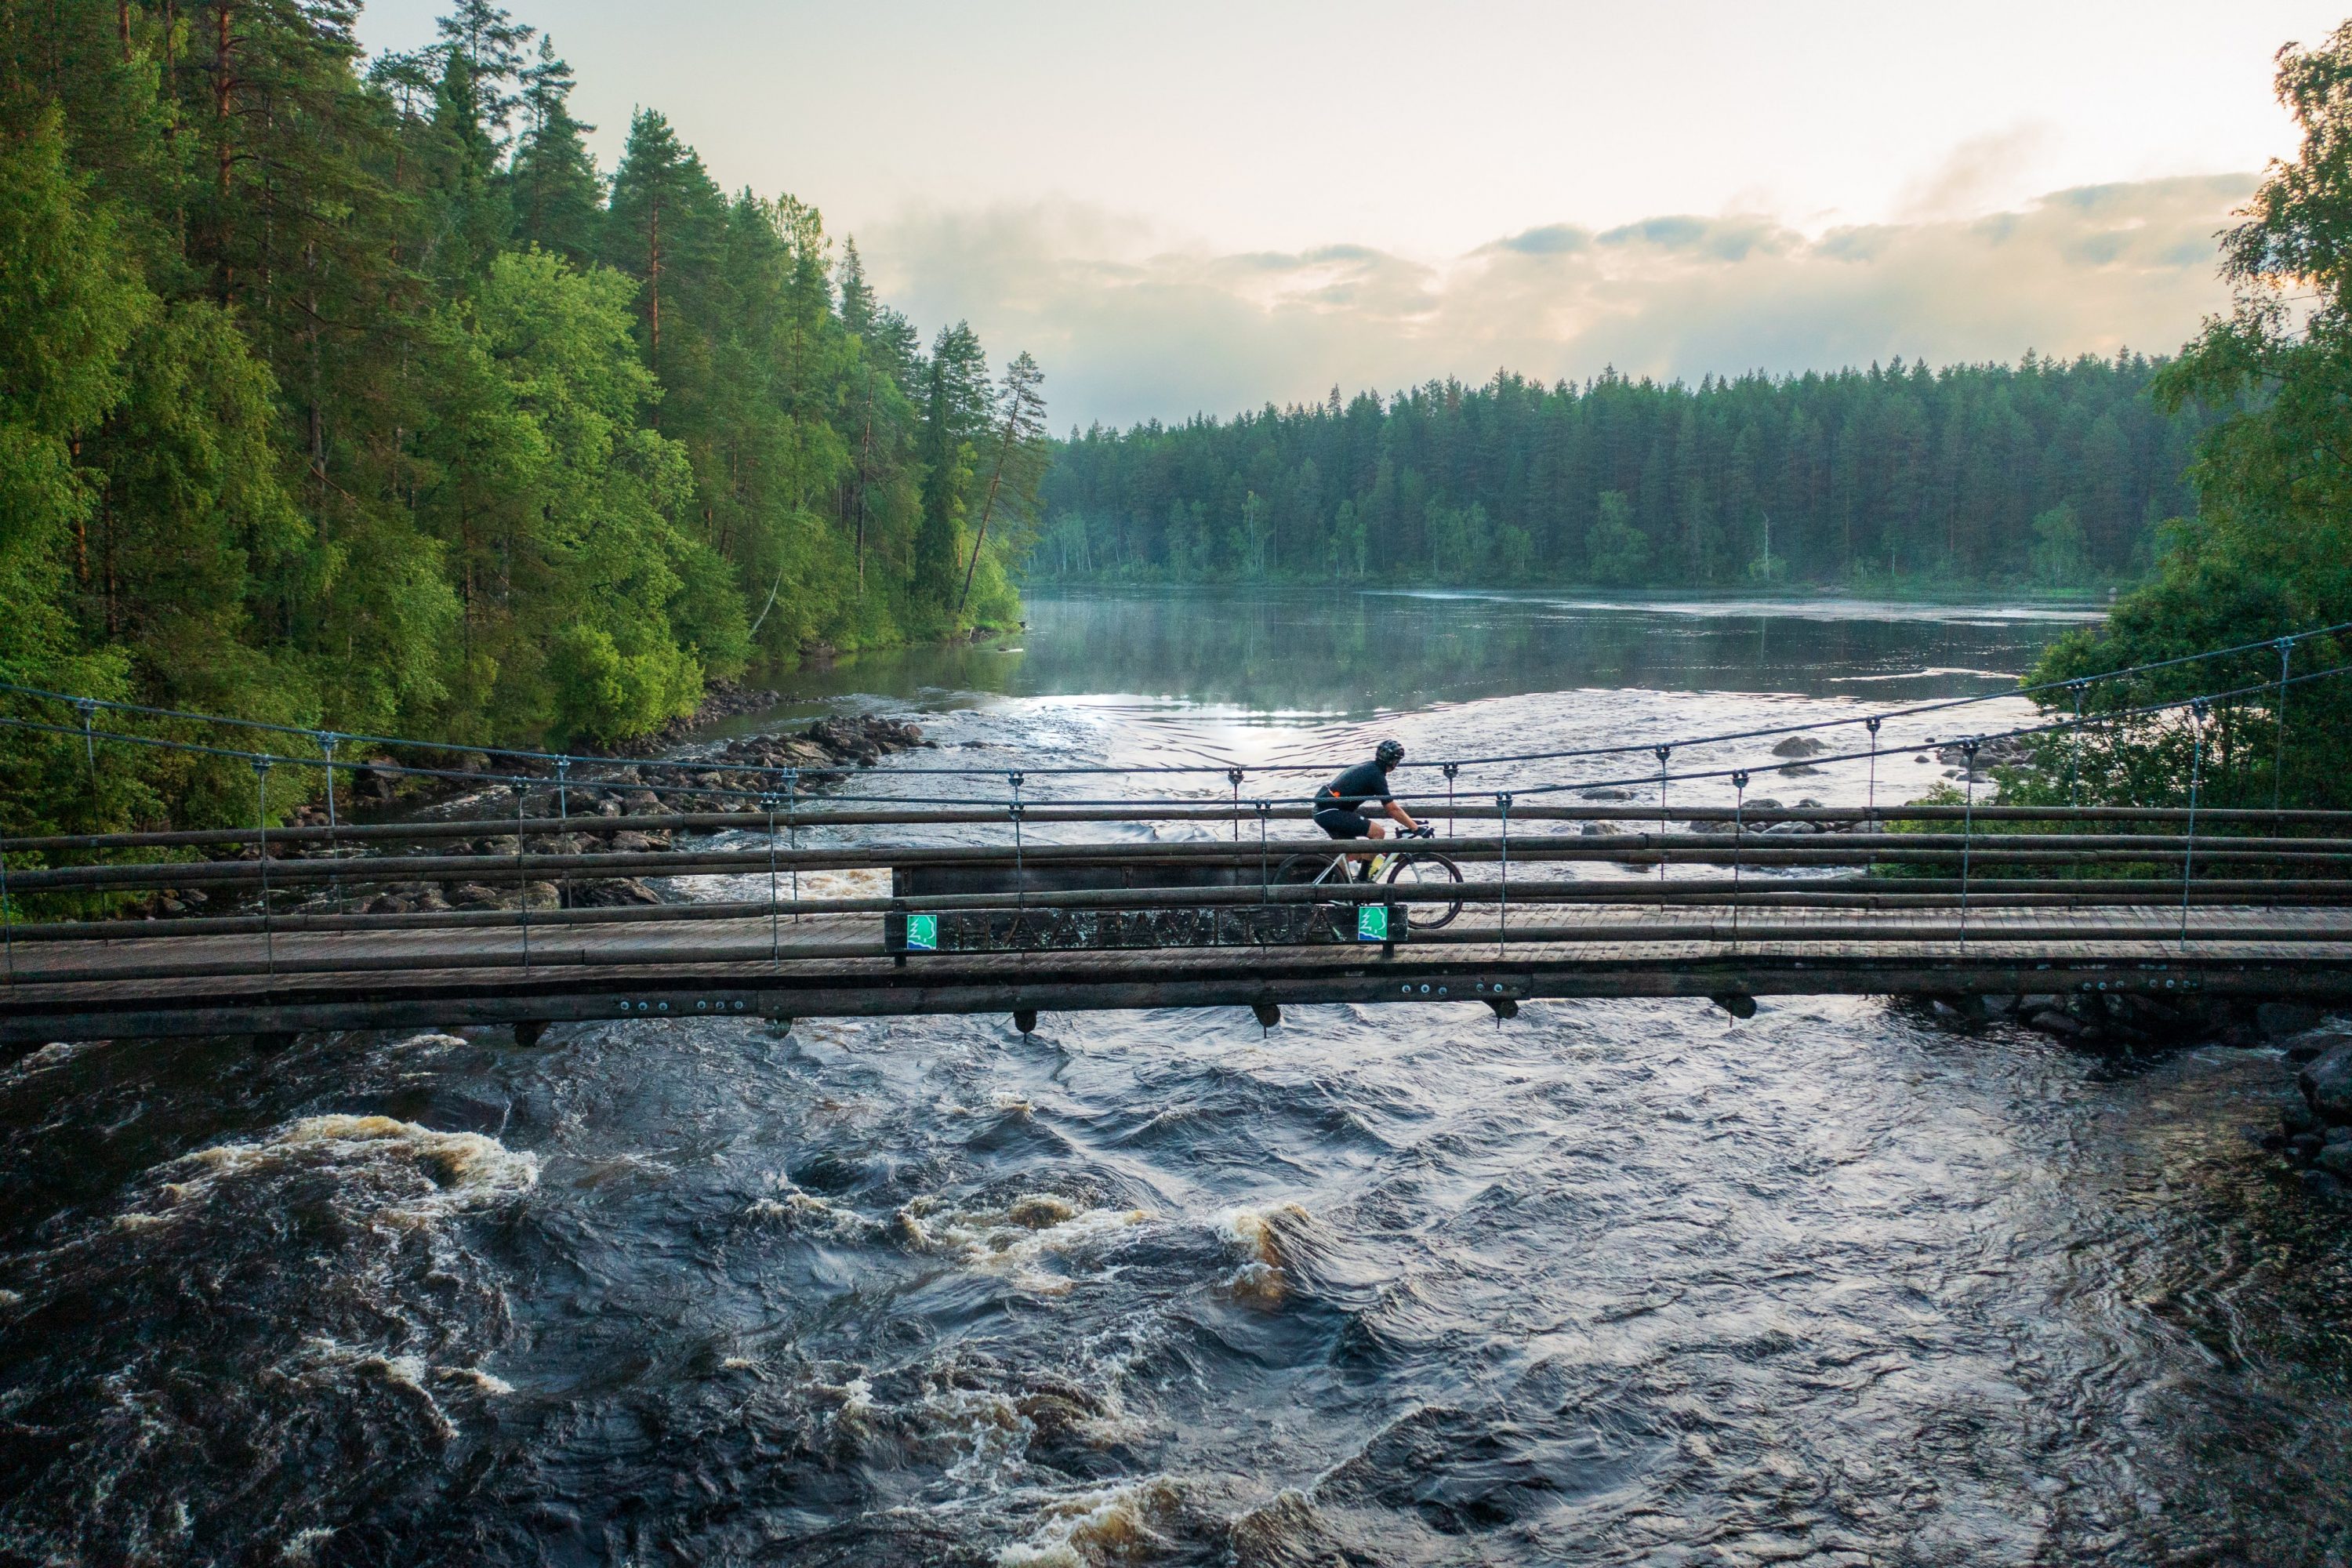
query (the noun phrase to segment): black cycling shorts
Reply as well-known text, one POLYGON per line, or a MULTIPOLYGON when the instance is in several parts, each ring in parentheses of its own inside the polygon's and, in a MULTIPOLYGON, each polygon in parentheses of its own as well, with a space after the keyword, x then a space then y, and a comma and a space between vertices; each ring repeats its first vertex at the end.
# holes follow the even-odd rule
POLYGON ((1370 837, 1370 825, 1367 817, 1358 811, 1332 807, 1316 811, 1313 821, 1333 839, 1351 839, 1370 837))

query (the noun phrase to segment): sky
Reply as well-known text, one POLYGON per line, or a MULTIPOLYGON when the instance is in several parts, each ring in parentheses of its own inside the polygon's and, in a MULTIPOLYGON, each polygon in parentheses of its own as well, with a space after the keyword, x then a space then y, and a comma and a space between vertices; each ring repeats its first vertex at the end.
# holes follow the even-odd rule
MULTIPOLYGON (((1931 363, 2175 348, 2226 300, 2212 237, 2295 137, 2270 87, 2277 48, 2321 39, 2352 7, 2298 0, 1980 0, 1957 7, 1908 0, 1554 0, 1554 4, 1059 3, 805 5, 772 0, 521 0, 516 16, 550 33, 581 80, 572 106, 609 172, 635 107, 664 112, 722 184, 814 203, 835 237, 854 236, 881 293, 925 330, 968 318, 998 362, 1026 347, 1044 364, 1055 426, 1171 419, 1510 369, 1539 379, 1784 372, 1924 357, 1931 363)), ((434 0, 371 0, 360 34, 371 49, 414 47, 433 38, 434 0)))

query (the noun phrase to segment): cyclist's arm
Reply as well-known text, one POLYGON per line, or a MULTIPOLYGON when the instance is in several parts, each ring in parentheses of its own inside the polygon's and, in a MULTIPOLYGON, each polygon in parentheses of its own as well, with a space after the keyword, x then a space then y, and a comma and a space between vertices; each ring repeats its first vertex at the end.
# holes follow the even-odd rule
POLYGON ((1392 799, 1386 804, 1386 814, 1408 831, 1417 830, 1419 825, 1399 803, 1392 799))

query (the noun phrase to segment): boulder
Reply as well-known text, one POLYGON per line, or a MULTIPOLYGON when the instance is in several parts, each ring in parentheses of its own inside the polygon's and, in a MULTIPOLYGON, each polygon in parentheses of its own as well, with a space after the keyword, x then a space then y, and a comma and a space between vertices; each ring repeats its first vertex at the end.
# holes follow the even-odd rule
POLYGON ((2284 1053, 2288 1062, 2299 1065, 2311 1061, 2338 1045, 2352 1041, 2352 1032, 2338 1030, 2326 1030, 2309 1033, 2285 1041, 2284 1053))
POLYGON ((2268 1002, 2255 1007, 2255 1025, 2265 1039, 2282 1039, 2313 1029, 2322 1019, 2318 1009, 2305 1005, 2268 1002))
POLYGON ((2033 1014, 2026 1019, 2027 1026, 2042 1032, 2070 1038, 2084 1034, 2084 1026, 2065 1013, 2053 1008, 2047 1008, 2033 1014))
POLYGON ((2296 1080, 2310 1109, 2321 1121, 2333 1125, 2352 1123, 2352 1040, 2335 1045, 2302 1067, 2296 1080))
POLYGON ((1820 754, 1829 749, 1825 742, 1809 734, 1798 734, 1787 737, 1776 743, 1771 749, 1771 753, 1776 756, 1792 758, 1802 758, 1820 754))
POLYGON ((464 882, 449 888, 447 897, 452 905, 459 909, 480 909, 499 907, 503 896, 496 889, 478 882, 464 882))
POLYGON ((600 879, 576 882, 570 892, 570 906, 580 908, 612 908, 656 905, 664 901, 658 894, 637 879, 600 879))

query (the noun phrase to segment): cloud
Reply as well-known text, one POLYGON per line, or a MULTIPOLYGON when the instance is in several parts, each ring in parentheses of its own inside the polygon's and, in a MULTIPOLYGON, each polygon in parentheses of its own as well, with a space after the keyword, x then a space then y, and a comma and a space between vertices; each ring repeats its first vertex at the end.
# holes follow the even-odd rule
POLYGON ((1902 216, 1911 222, 1964 217, 1979 214, 2032 186, 2023 183, 2030 169, 2054 144, 2053 129, 2047 121, 2032 121, 1969 139, 1953 149, 1937 167, 1906 186, 1897 203, 1902 216))
POLYGON ((2006 211, 1802 232, 1768 216, 1664 215, 1597 234, 1565 223, 1531 228, 1436 262, 1338 242, 1297 252, 1225 252, 1170 240, 1143 221, 1076 202, 908 216, 859 237, 884 296, 927 326, 968 318, 999 359, 1027 347, 1045 366, 1055 425, 1167 419, 1318 398, 1331 386, 1391 390, 1447 374, 1482 380, 1500 365, 1544 380, 1617 370, 1662 377, 1835 367, 1903 356, 1937 363, 2012 359, 2031 346, 2045 353, 2170 352, 2227 299, 2215 273, 2215 234, 2254 188, 2252 174, 2168 178, 2054 192, 2006 211))

